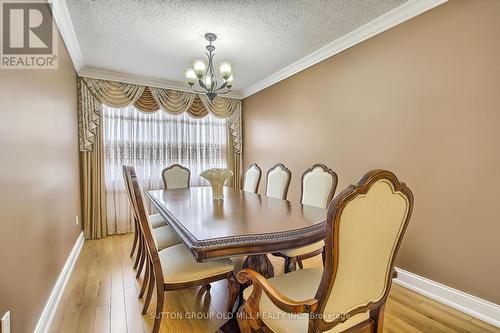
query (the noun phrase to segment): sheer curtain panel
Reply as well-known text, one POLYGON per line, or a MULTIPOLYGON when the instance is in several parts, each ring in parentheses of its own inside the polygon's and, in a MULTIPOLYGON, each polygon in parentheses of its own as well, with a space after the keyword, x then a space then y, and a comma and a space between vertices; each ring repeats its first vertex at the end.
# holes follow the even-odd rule
POLYGON ((209 114, 201 118, 193 118, 186 112, 176 115, 172 115, 162 111, 151 113, 142 112, 133 106, 118 108, 103 105, 102 113, 103 117, 105 184, 107 215, 107 234, 123 233, 131 231, 133 227, 131 211, 125 192, 121 165, 134 165, 143 182, 144 190, 162 189, 161 170, 175 162, 191 169, 191 186, 207 185, 206 181, 198 176, 201 171, 216 167, 227 167, 228 162, 227 153, 228 133, 226 119, 221 119, 209 114))

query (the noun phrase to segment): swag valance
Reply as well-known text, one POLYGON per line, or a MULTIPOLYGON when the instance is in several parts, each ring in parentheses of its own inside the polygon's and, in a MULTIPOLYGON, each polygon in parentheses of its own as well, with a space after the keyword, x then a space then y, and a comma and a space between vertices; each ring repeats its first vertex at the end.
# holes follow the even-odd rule
POLYGON ((205 116, 209 113, 217 117, 227 119, 228 143, 228 167, 233 170, 232 186, 239 188, 239 181, 241 170, 242 138, 241 127, 241 100, 217 97, 211 103, 205 95, 119 82, 93 79, 79 77, 78 82, 79 143, 81 155, 82 194, 82 210, 83 230, 86 239, 100 238, 107 236, 106 217, 106 199, 104 173, 104 153, 101 117, 102 113, 102 104, 120 108, 133 105, 142 112, 157 112, 161 110, 173 115, 177 115, 187 112, 191 117, 200 118, 205 116))
POLYGON ((86 78, 78 78, 80 97, 79 109, 80 119, 80 151, 91 151, 94 142, 97 129, 97 122, 101 114, 101 103, 114 107, 124 107, 132 105, 143 112, 156 112, 160 109, 170 114, 177 115, 186 112, 192 117, 199 118, 206 116, 209 112, 218 118, 227 118, 231 141, 234 153, 241 154, 242 150, 241 139, 241 100, 219 97, 210 102, 207 96, 186 92, 111 81, 86 78))

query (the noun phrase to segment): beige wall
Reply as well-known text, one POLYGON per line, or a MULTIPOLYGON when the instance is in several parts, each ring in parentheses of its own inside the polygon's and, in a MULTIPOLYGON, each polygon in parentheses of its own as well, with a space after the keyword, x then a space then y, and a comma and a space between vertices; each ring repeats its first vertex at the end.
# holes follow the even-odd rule
MULTIPOLYGON (((244 167, 255 161, 265 170, 278 161, 289 166, 293 174, 289 195, 290 200, 299 200, 301 172, 315 162, 324 162, 339 174, 339 192, 372 168, 385 168, 393 171, 414 191, 416 207, 397 264, 401 268, 500 304, 500 267, 498 259, 500 251, 500 218, 498 190, 500 179, 500 0, 469 1, 453 0, 324 61, 244 100, 244 167)), ((262 193, 266 187, 264 181, 259 188, 262 193)))
POLYGON ((61 39, 59 45, 59 70, 0 70, 0 243, 0 313, 10 309, 12 332, 17 333, 33 331, 58 276, 81 230, 75 223, 75 216, 80 214, 77 127, 77 94, 76 73, 61 39))

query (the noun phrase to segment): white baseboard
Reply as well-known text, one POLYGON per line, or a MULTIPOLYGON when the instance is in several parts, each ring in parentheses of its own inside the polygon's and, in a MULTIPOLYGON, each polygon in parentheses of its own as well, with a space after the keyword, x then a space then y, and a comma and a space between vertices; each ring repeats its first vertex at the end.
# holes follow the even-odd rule
POLYGON ((44 308, 41 316, 34 330, 34 333, 46 333, 50 327, 52 320, 57 309, 70 276, 84 242, 83 232, 81 232, 77 239, 73 248, 69 255, 57 280, 46 304, 44 308))
POLYGON ((451 307, 497 327, 500 327, 500 305, 495 304, 477 297, 452 288, 404 270, 397 268, 398 278, 393 280, 397 284, 451 307))

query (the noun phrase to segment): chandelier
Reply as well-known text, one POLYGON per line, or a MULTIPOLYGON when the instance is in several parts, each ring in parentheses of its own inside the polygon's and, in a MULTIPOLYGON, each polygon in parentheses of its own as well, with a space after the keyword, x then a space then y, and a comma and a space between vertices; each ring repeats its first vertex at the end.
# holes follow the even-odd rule
POLYGON ((218 37, 213 33, 206 33, 204 36, 209 43, 206 47, 207 52, 205 53, 208 59, 208 62, 202 59, 197 59, 193 61, 193 67, 186 70, 184 74, 190 89, 198 93, 205 93, 211 102, 219 94, 225 94, 232 90, 231 89, 233 80, 232 69, 232 65, 228 62, 225 61, 217 64, 219 76, 215 70, 213 61, 215 48, 212 44, 216 39, 218 37))

